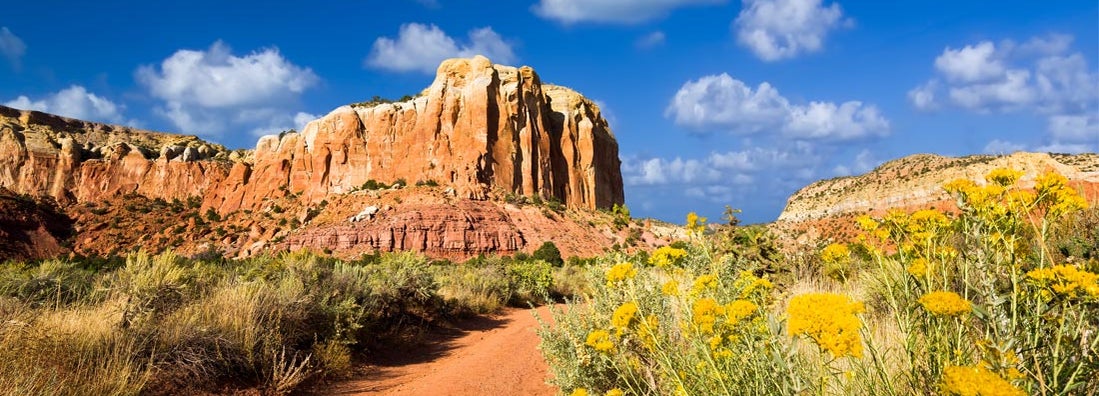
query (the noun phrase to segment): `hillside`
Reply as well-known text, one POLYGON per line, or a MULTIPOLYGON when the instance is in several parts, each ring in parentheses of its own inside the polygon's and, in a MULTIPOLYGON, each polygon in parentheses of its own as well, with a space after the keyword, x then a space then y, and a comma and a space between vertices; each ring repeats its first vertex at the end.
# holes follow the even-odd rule
POLYGON ((72 250, 82 255, 109 254, 143 248, 154 251, 170 248, 189 254, 214 253, 243 257, 267 251, 306 248, 346 256, 376 251, 411 250, 448 258, 531 250, 546 240, 556 240, 565 255, 591 255, 626 239, 630 231, 611 226, 612 217, 595 211, 623 203, 623 187, 616 139, 596 104, 569 88, 543 84, 533 68, 496 65, 481 56, 443 61, 434 82, 419 95, 403 102, 368 102, 343 106, 297 130, 260 138, 254 150, 230 150, 199 138, 75 120, 39 112, 0 107, 0 186, 17 194, 52 198, 75 223, 72 250))
POLYGON ((890 161, 863 175, 836 178, 814 182, 793 194, 774 226, 802 242, 816 241, 821 237, 842 239, 853 232, 852 226, 854 217, 864 214, 882 214, 891 209, 911 209, 929 207, 955 209, 954 199, 941 186, 948 182, 960 178, 974 180, 983 185, 985 174, 992 169, 1005 167, 1025 171, 1019 183, 1024 188, 1032 187, 1037 176, 1051 170, 1064 175, 1092 202, 1099 200, 1099 154, 1087 153, 1076 155, 1019 152, 1005 156, 977 155, 958 157, 949 157, 930 154, 918 154, 890 161))

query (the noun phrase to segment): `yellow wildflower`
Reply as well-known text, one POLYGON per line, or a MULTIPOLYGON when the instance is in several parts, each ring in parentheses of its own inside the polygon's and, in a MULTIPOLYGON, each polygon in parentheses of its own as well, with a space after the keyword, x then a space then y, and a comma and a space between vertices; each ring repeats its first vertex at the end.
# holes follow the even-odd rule
POLYGON ((990 183, 994 183, 1004 187, 1008 187, 1014 185, 1015 183, 1024 173, 1023 171, 1016 170, 1008 168, 995 168, 985 175, 985 180, 990 183))
POLYGON ((570 396, 587 396, 589 395, 588 391, 584 388, 575 388, 570 394, 570 396))
POLYGON ((707 218, 698 216, 695 212, 688 213, 686 218, 687 222, 686 226, 688 233, 695 233, 700 234, 705 231, 707 218))
POLYGON ((845 295, 828 293, 809 293, 792 297, 787 308, 788 320, 788 331, 791 336, 805 335, 811 338, 822 350, 826 350, 836 357, 849 356, 860 357, 862 350, 861 337, 859 333, 861 323, 856 314, 863 312, 864 308, 862 303, 853 301, 845 295))
POLYGON ((616 283, 633 278, 638 273, 631 262, 623 262, 615 265, 606 272, 606 278, 609 286, 612 286, 616 283))
POLYGON ((907 268, 907 272, 911 275, 917 277, 924 277, 928 275, 929 271, 929 263, 927 259, 921 257, 913 260, 907 268))
POLYGON ((590 347, 594 348, 596 351, 601 352, 608 353, 614 349, 614 345, 607 330, 594 330, 587 335, 585 344, 590 347))
POLYGON ((624 392, 620 389, 618 388, 614 388, 609 390, 603 395, 606 396, 623 396, 624 392))
POLYGON ((650 350, 655 350, 655 345, 656 337, 659 333, 659 318, 653 314, 642 318, 638 327, 637 335, 643 346, 650 350))
POLYGON ((1068 186, 1068 180, 1064 176, 1054 172, 1049 172, 1037 178, 1035 188, 1037 195, 1037 203, 1046 210, 1047 215, 1051 217, 1057 217, 1078 210, 1084 209, 1088 206, 1086 200, 1074 189, 1068 186))
POLYGON ((767 279, 755 276, 751 271, 742 271, 734 283, 733 288, 741 290, 740 295, 741 298, 757 297, 762 297, 775 286, 767 279))
POLYGON ((677 296, 679 293, 679 283, 675 280, 670 280, 662 285, 661 289, 663 294, 669 296, 677 296))
POLYGON ((946 366, 943 371, 941 386, 944 393, 949 395, 966 396, 1023 396, 1025 393, 994 373, 982 367, 946 366))
POLYGON ((1051 267, 1033 270, 1026 274, 1031 282, 1040 286, 1049 288, 1055 294, 1067 298, 1088 297, 1099 298, 1099 275, 1066 264, 1062 264, 1051 267))
POLYGON ((730 323, 736 323, 752 315, 757 312, 758 306, 753 302, 745 300, 737 300, 725 305, 725 313, 730 323))
POLYGON ((664 246, 655 250, 649 258, 649 263, 658 267, 662 267, 671 266, 677 264, 682 258, 686 257, 687 252, 683 249, 674 248, 669 246, 664 246))
POLYGON ((824 248, 821 252, 820 255, 821 260, 826 264, 846 265, 850 260, 850 252, 848 247, 844 244, 833 243, 824 248))
POLYGON ((717 315, 725 315, 725 307, 717 303, 717 301, 711 298, 703 298, 695 302, 692 307, 692 322, 703 334, 712 334, 717 320, 717 315))
POLYGON ((638 309, 637 303, 632 302, 624 303, 616 309, 612 316, 611 324, 617 329, 618 335, 623 334, 634 320, 638 309))
POLYGON ((692 287, 692 293, 696 295, 703 292, 708 289, 716 289, 718 286, 718 279, 715 275, 709 274, 698 276, 695 280, 692 287))
POLYGON ((872 232, 878 228, 879 224, 876 220, 867 215, 861 215, 855 220, 859 226, 863 231, 872 232))
POLYGON ((936 316, 959 316, 973 311, 971 303, 956 293, 947 291, 936 291, 924 295, 918 301, 927 311, 936 316))

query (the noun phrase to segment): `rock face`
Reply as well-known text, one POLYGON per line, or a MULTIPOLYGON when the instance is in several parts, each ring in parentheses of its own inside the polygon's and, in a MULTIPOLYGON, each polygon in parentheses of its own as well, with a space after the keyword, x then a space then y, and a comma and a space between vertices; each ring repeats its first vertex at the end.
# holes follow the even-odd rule
POLYGON ((993 169, 1004 167, 1022 170, 1026 173, 1020 180, 1020 186, 1031 187, 1039 174, 1052 170, 1062 174, 1085 190, 1085 195, 1099 185, 1099 154, 1073 155, 1018 152, 1007 156, 979 155, 955 158, 926 154, 915 155, 891 161, 864 175, 819 181, 803 188, 790 197, 786 207, 779 217, 779 222, 799 222, 846 215, 880 212, 893 208, 925 207, 934 204, 952 202, 952 198, 942 189, 942 185, 954 179, 965 178, 984 183, 983 176, 993 169))
POLYGON ((494 188, 517 195, 534 195, 557 199, 571 208, 606 208, 624 201, 617 142, 597 106, 571 89, 542 84, 538 75, 529 67, 517 68, 492 64, 488 59, 479 56, 471 59, 453 59, 442 62, 433 84, 414 100, 371 106, 344 106, 306 125, 303 132, 264 137, 257 143, 253 167, 232 169, 226 187, 207 195, 206 205, 224 212, 250 207, 286 186, 289 193, 300 194, 309 202, 318 202, 329 194, 348 192, 370 180, 388 183, 401 179, 411 182, 430 180, 454 188, 460 198, 484 199, 494 188))
MULTIPOLYGON (((379 221, 313 227, 297 235, 298 227, 315 216, 311 211, 370 182, 389 184, 399 180, 437 186, 455 200, 484 200, 491 197, 534 196, 559 202, 572 209, 609 208, 624 201, 617 142, 596 104, 568 88, 543 84, 532 68, 494 65, 487 58, 444 60, 433 83, 417 97, 403 102, 358 104, 341 107, 306 125, 302 131, 260 138, 254 150, 229 150, 194 137, 161 133, 70 119, 43 113, 0 107, 0 186, 19 194, 53 197, 63 208, 101 203, 129 206, 124 198, 141 196, 154 211, 170 202, 179 214, 178 202, 187 202, 189 215, 186 237, 163 233, 137 240, 170 240, 169 245, 178 247, 179 239, 202 238, 245 253, 276 244, 338 249, 418 250, 445 256, 521 250, 527 242, 500 208, 456 203, 399 210, 403 215, 379 221), (233 214, 234 227, 206 223, 203 219, 224 219, 233 214), (244 226, 265 231, 239 236, 235 234, 244 226), (265 218, 247 219, 252 212, 265 214, 265 218), (295 211, 297 219, 282 214, 284 210, 295 211)), ((81 209, 77 228, 101 232, 103 237, 121 238, 119 224, 93 212, 140 214, 103 208, 81 209)), ((77 238, 77 251, 85 238, 77 238)))

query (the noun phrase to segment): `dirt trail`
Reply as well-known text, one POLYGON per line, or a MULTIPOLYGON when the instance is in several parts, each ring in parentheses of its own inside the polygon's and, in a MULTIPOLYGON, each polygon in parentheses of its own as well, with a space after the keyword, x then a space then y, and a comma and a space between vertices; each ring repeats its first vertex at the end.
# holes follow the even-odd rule
MULTIPOLYGON (((455 332, 433 336, 424 347, 380 357, 377 362, 367 368, 361 377, 348 382, 336 384, 322 393, 337 395, 555 395, 557 389, 546 384, 547 366, 537 346, 540 340, 535 332, 539 325, 529 309, 508 308, 500 314, 489 317, 481 317, 459 323, 455 332)), ((540 317, 548 320, 550 316, 547 306, 537 309, 540 317)))

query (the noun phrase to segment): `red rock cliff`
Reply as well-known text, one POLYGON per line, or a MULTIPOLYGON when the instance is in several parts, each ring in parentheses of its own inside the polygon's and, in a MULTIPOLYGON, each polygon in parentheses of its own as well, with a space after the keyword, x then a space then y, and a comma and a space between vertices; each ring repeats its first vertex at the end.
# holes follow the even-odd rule
POLYGON ((418 97, 407 101, 370 106, 344 106, 309 124, 301 132, 261 138, 256 147, 253 167, 234 169, 226 183, 227 187, 207 196, 206 204, 224 213, 249 206, 280 191, 279 186, 288 186, 288 193, 299 193, 308 201, 317 202, 329 194, 348 192, 371 179, 388 183, 401 179, 411 182, 432 180, 455 188, 461 197, 482 199, 494 188, 508 193, 554 197, 570 207, 593 209, 624 202, 617 144, 610 129, 594 103, 568 88, 544 85, 530 67, 515 68, 493 64, 481 56, 470 59, 451 59, 442 63, 433 84, 418 97))
POLYGON ((534 69, 493 65, 487 58, 444 60, 432 85, 419 96, 406 102, 340 107, 296 133, 260 138, 254 153, 232 152, 190 136, 170 135, 68 119, 41 113, 0 107, 0 186, 20 193, 52 196, 62 203, 92 201, 127 193, 167 199, 203 196, 204 205, 222 213, 261 207, 266 199, 298 193, 306 202, 319 202, 330 194, 345 193, 369 180, 391 182, 401 178, 411 182, 432 180, 455 189, 460 197, 483 198, 493 191, 556 198, 571 208, 605 208, 624 201, 617 142, 595 103, 567 88, 542 84, 534 69))

